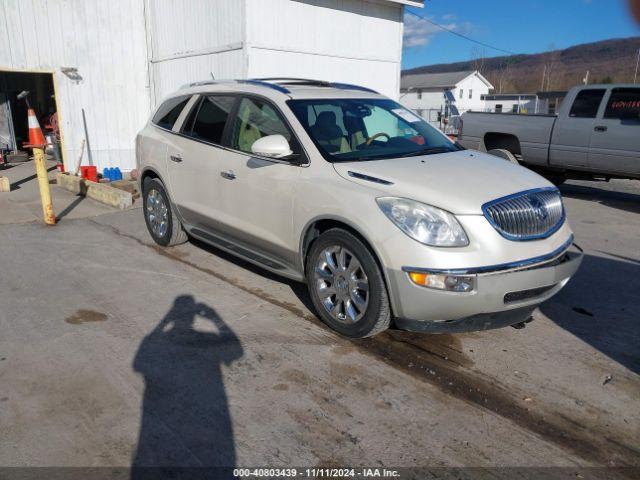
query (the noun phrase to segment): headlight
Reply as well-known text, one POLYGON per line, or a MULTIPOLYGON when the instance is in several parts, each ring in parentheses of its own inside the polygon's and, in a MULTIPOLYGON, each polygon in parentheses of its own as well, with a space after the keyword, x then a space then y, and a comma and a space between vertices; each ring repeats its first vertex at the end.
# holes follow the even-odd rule
POLYGON ((394 224, 410 237, 417 241, 426 245, 442 247, 460 247, 469 245, 468 238, 463 228, 452 214, 441 209, 404 198, 384 197, 376 199, 380 208, 394 224))

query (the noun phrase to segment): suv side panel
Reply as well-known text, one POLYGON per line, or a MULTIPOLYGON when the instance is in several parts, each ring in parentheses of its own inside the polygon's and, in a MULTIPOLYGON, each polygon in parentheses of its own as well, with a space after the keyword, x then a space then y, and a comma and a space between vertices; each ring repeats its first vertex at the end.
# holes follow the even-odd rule
POLYGON ((268 134, 280 133, 295 138, 293 132, 272 102, 252 96, 243 96, 232 114, 228 132, 228 149, 220 156, 219 189, 219 226, 224 234, 254 247, 257 252, 282 261, 287 268, 294 270, 297 256, 297 241, 293 236, 293 206, 298 190, 297 185, 301 167, 292 163, 259 157, 247 151, 254 140, 268 134), (243 134, 247 141, 242 141, 243 134))

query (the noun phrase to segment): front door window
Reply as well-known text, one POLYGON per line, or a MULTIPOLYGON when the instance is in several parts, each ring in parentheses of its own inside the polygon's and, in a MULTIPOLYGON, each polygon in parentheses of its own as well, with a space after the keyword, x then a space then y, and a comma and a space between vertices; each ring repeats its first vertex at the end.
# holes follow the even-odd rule
POLYGON ((281 135, 285 137, 289 143, 294 153, 299 153, 300 150, 291 132, 278 113, 271 105, 261 100, 249 98, 245 98, 241 100, 234 123, 231 136, 231 148, 250 154, 252 153, 252 145, 258 140, 263 137, 273 135, 281 135))

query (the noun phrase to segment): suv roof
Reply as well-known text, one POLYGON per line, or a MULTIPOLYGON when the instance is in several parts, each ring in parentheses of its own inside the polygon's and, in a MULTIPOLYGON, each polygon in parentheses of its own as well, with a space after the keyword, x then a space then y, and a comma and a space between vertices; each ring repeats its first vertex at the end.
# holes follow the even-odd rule
POLYGON ((263 93, 268 96, 281 95, 293 99, 324 98, 354 98, 354 94, 362 98, 380 97, 378 93, 371 89, 356 85, 308 79, 292 78, 260 78, 258 79, 236 80, 210 80, 188 84, 182 87, 176 95, 187 93, 218 92, 223 91, 263 93))

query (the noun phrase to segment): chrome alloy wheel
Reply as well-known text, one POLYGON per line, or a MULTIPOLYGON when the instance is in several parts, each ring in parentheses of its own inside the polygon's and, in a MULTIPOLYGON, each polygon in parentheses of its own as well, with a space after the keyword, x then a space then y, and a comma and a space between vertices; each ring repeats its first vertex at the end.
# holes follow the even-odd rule
POLYGON ((355 323, 362 319, 367 309, 369 301, 369 284, 368 279, 359 261, 350 251, 343 247, 335 245, 325 249, 319 254, 314 272, 315 288, 321 302, 328 313, 335 319, 343 323, 355 323))
POLYGON ((147 195, 146 211, 148 222, 153 232, 157 237, 162 238, 167 234, 168 226, 168 209, 163 196, 161 195, 159 191, 155 189, 150 189, 147 195))

